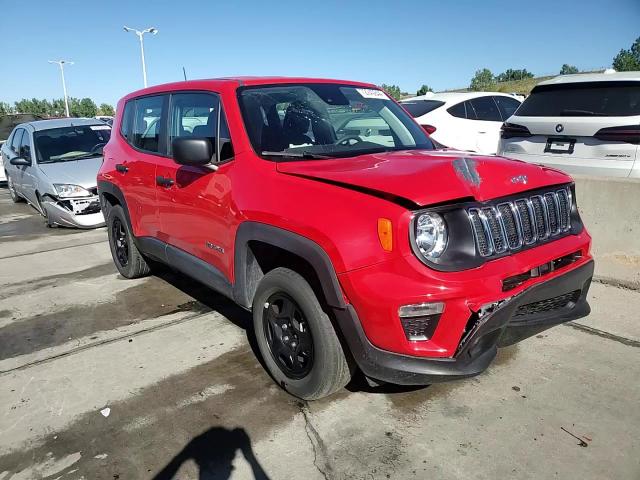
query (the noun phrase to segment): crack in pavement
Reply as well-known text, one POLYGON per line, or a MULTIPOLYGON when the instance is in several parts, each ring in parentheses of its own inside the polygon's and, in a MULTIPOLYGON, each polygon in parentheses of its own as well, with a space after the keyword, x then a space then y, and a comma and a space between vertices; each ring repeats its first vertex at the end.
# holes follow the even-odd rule
POLYGON ((610 277, 602 276, 594 276, 592 281, 603 285, 626 290, 630 290, 636 292, 640 292, 640 286, 637 282, 633 281, 618 279, 610 277))
POLYGON ((597 336, 614 341, 629 346, 638 348, 640 345, 640 341, 617 335, 601 330, 578 323, 574 322, 568 322, 563 325, 579 330, 585 333, 597 336))
POLYGON ((334 478, 334 473, 333 469, 329 463, 328 456, 328 452, 325 444, 318 432, 313 425, 309 417, 310 414, 307 401, 299 401, 298 404, 300 411, 304 417, 305 425, 305 432, 312 446, 314 457, 313 464, 322 476, 327 480, 334 478), (318 464, 318 448, 322 456, 325 469, 322 469, 318 464))

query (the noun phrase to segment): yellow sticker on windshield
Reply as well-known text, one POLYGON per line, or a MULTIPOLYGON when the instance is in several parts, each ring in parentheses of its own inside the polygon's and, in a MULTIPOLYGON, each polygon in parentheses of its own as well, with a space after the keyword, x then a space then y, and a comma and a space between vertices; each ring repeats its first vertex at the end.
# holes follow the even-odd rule
POLYGON ((374 89, 368 89, 356 88, 356 91, 364 98, 379 99, 384 100, 388 100, 387 96, 383 91, 374 89))

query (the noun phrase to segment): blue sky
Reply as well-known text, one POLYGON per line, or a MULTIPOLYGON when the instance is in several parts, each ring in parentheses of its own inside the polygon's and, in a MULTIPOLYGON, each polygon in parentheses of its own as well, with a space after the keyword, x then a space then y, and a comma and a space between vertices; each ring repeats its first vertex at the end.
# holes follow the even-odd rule
POLYGON ((476 69, 487 67, 497 74, 507 68, 524 68, 537 74, 557 73, 564 62, 583 68, 608 66, 620 48, 628 48, 640 32, 640 0, 541 0, 528 2, 395 0, 238 1, 226 0, 138 1, 0 0, 0 18, 2 22, 0 100, 12 102, 23 97, 62 97, 59 70, 46 60, 64 58, 76 62, 66 70, 69 95, 114 104, 122 95, 143 86, 137 37, 122 30, 124 24, 140 29, 153 25, 159 29, 159 35, 144 37, 149 84, 181 80, 183 65, 190 79, 234 75, 296 75, 341 78, 399 85, 405 91, 414 92, 423 82, 437 89, 467 86, 476 69))

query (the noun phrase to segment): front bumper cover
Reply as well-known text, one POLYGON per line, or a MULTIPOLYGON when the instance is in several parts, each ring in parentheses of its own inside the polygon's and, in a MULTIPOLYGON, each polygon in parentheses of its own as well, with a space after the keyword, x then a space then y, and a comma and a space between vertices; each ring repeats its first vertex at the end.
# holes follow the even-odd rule
POLYGON ((588 315, 590 311, 587 296, 594 269, 593 260, 552 279, 532 286, 502 304, 494 311, 478 319, 464 339, 453 358, 430 358, 409 356, 390 352, 376 347, 370 343, 352 306, 334 311, 354 359, 365 375, 374 379, 396 384, 409 385, 422 385, 474 376, 485 370, 496 356, 497 348, 518 342, 553 326, 588 315), (564 295, 570 295, 577 290, 576 297, 567 306, 547 312, 528 312, 526 308, 518 311, 519 307, 538 303, 564 295), (514 317, 515 312, 524 313, 514 317))
POLYGON ((51 197, 45 197, 42 203, 50 223, 62 226, 78 228, 94 228, 104 226, 105 222, 104 216, 101 210, 91 213, 83 213, 83 210, 96 205, 99 207, 99 201, 97 196, 88 198, 72 199, 68 202, 74 202, 79 205, 71 205, 72 211, 69 207, 62 204, 60 200, 57 200, 51 197))

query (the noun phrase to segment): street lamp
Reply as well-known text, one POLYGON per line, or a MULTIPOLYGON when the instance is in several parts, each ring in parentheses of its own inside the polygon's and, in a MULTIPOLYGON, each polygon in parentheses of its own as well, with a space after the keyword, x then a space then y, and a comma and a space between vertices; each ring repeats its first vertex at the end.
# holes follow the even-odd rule
POLYGON ((145 29, 141 31, 125 26, 124 27, 125 32, 134 32, 138 36, 140 43, 141 55, 143 75, 144 85, 145 89, 147 86, 147 81, 145 60, 143 38, 144 33, 150 33, 155 36, 159 30, 153 27, 145 29))
POLYGON ((69 109, 67 93, 65 80, 64 73, 64 65, 72 65, 75 63, 69 61, 61 60, 56 61, 48 61, 48 63, 54 64, 58 64, 60 68, 64 95, 66 117, 70 117, 69 109))

